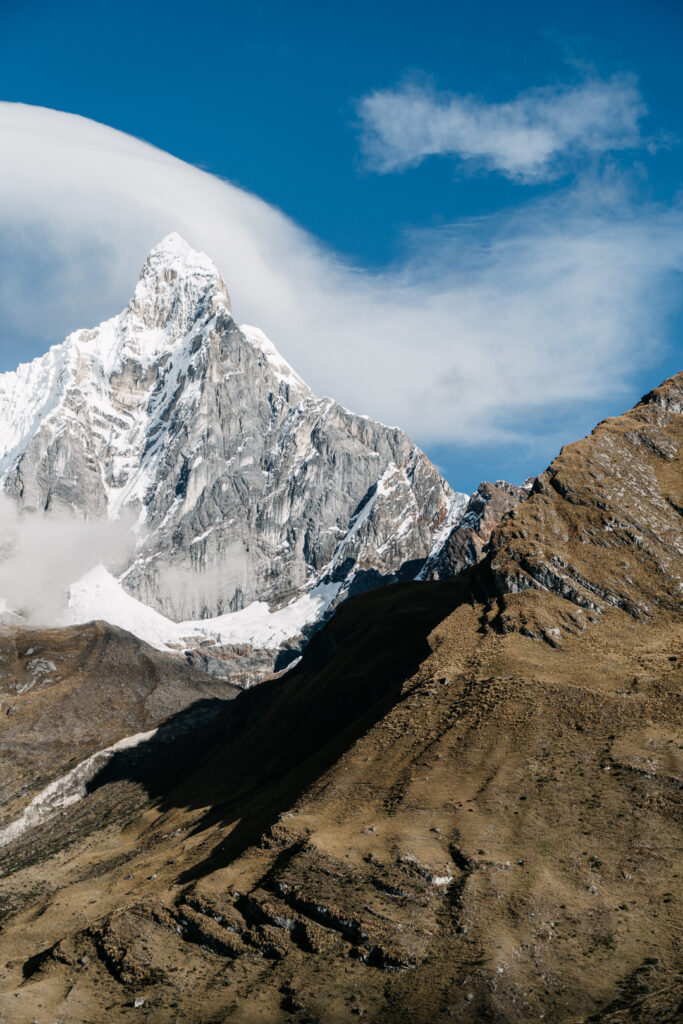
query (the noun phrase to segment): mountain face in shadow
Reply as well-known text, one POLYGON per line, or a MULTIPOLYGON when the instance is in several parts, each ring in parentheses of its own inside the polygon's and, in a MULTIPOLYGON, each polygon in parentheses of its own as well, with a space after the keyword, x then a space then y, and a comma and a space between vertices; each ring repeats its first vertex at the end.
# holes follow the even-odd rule
POLYGON ((662 1024, 676 1020, 682 997, 679 950, 682 638, 681 610, 683 374, 664 383, 626 415, 603 422, 589 437, 567 447, 494 531, 485 560, 450 581, 399 584, 352 597, 312 639, 299 665, 228 702, 199 705, 169 719, 149 740, 117 753, 89 780, 84 798, 0 850, 0 1014, 11 1023, 28 1020, 119 1021, 135 1013, 155 1021, 426 1022, 525 1024, 530 1021, 662 1024))

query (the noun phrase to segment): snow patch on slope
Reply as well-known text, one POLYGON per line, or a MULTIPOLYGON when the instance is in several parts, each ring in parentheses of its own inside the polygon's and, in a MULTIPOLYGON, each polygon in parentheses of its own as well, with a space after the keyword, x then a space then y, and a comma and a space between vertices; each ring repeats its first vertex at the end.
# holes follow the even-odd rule
POLYGON ((301 389, 310 394, 309 388, 286 360, 280 354, 273 343, 268 338, 263 331, 256 327, 242 323, 239 328, 242 333, 253 346, 264 354, 273 373, 279 382, 301 389))
POLYGON ((415 579, 419 581, 424 580, 430 567, 441 551, 452 532, 456 527, 462 525, 464 513, 470 499, 470 496, 460 492, 454 492, 450 500, 447 515, 441 528, 434 538, 431 551, 415 579))
POLYGON ((301 633, 304 627, 320 619, 339 592, 340 583, 320 583, 282 609, 272 612, 266 602, 254 602, 242 610, 213 618, 176 623, 132 597, 101 564, 70 588, 69 608, 62 621, 62 625, 75 625, 99 619, 103 619, 132 633, 158 650, 176 651, 208 641, 217 645, 248 644, 255 648, 274 649, 301 633))
POLYGON ((78 764, 74 769, 51 783, 34 798, 19 818, 0 829, 0 849, 17 839, 27 831, 40 825, 52 818, 59 812, 80 801, 87 795, 87 785, 95 776, 112 758, 119 751, 133 748, 155 736, 157 729, 127 737, 109 747, 97 752, 78 764))

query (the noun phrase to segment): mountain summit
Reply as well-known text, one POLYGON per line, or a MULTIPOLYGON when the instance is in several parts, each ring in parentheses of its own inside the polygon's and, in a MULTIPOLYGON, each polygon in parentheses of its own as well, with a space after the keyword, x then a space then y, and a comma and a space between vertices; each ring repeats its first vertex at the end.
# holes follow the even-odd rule
POLYGON ((201 318, 207 319, 222 309, 230 314, 230 300, 225 286, 215 265, 205 254, 196 251, 177 233, 173 232, 164 238, 149 254, 142 269, 130 307, 131 312, 137 315, 146 330, 157 328, 166 330, 175 341, 180 338, 201 318))
MULTIPOLYGON (((305 613, 292 612, 292 631, 348 593, 396 579, 414 577, 447 536, 465 504, 404 432, 352 413, 329 398, 317 398, 259 329, 235 323, 225 285, 212 261, 171 233, 147 257, 130 303, 123 312, 94 329, 77 331, 42 357, 0 377, 0 487, 26 511, 55 511, 115 519, 126 513, 136 520, 137 546, 133 560, 118 567, 119 601, 134 598, 175 622, 225 616, 260 601, 273 611, 313 593, 305 613)), ((81 588, 81 613, 88 618, 88 601, 81 588)))

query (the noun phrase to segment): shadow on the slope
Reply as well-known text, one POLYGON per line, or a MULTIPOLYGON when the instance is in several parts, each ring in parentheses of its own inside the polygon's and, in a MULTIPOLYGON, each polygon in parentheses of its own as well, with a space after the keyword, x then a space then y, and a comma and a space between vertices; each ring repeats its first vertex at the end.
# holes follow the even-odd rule
POLYGON ((425 563, 425 558, 410 560, 402 564, 396 573, 389 574, 380 572, 375 568, 356 570, 353 558, 349 557, 337 566, 334 573, 329 577, 329 581, 343 583, 352 572, 352 579, 348 589, 346 599, 385 586, 400 582, 413 581, 425 563))
POLYGON ((86 785, 86 792, 91 793, 110 783, 122 781, 133 781, 143 785, 149 794, 153 796, 164 793, 184 780, 197 764, 197 757, 201 758, 201 747, 205 750, 222 735, 224 728, 223 720, 230 702, 219 698, 206 698, 194 702, 162 723, 151 738, 133 747, 117 751, 86 785))
POLYGON ((162 811, 177 807, 203 811, 194 832, 217 826, 233 826, 208 857, 180 875, 180 883, 190 882, 227 865, 274 826, 280 816, 401 698, 402 687, 429 653, 428 633, 460 603, 470 597, 468 573, 440 583, 398 584, 349 599, 311 641, 301 663, 283 677, 263 683, 218 708, 215 715, 207 705, 204 723, 189 730, 180 728, 180 720, 199 712, 198 704, 163 724, 153 740, 131 751, 119 751, 88 786, 91 792, 110 782, 126 779, 143 785, 162 811))
POLYGON ((313 636, 323 628, 337 612, 339 608, 351 598, 397 583, 414 581, 425 563, 425 558, 413 559, 403 563, 395 573, 382 573, 375 568, 358 570, 352 557, 350 556, 337 565, 332 573, 321 580, 322 584, 342 584, 342 596, 338 601, 333 601, 330 607, 322 618, 302 627, 301 634, 304 638, 304 645, 298 644, 296 650, 283 650, 276 663, 276 671, 285 668, 289 661, 300 655, 313 636), (351 574, 351 581, 347 588, 346 581, 351 574))

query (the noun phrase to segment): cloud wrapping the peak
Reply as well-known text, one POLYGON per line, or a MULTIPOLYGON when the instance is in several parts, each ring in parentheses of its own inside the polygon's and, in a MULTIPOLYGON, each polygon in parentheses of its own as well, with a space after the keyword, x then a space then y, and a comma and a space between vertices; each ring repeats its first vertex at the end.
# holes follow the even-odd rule
POLYGON ((602 401, 627 393, 635 375, 661 354, 667 317, 678 298, 670 275, 683 267, 683 210, 638 204, 619 180, 596 179, 510 212, 412 236, 406 260, 379 273, 348 265, 268 204, 143 142, 80 117, 34 107, 0 103, 0 131, 4 146, 0 169, 0 338, 5 368, 60 341, 68 331, 91 326, 121 310, 130 299, 147 252, 172 230, 212 258, 226 282, 237 321, 259 325, 318 395, 330 395, 353 410, 407 429, 419 444, 509 442, 535 436, 532 421, 598 398, 602 401))
POLYGON ((440 93, 422 85, 408 84, 395 89, 375 91, 361 99, 358 106, 362 127, 362 145, 369 168, 383 174, 416 165, 432 155, 452 156, 523 182, 550 180, 562 173, 565 161, 583 153, 596 153, 636 146, 640 141, 638 122, 647 112, 633 75, 623 74, 605 80, 591 79, 573 86, 539 88, 522 93, 510 102, 487 104, 469 96, 440 93))

